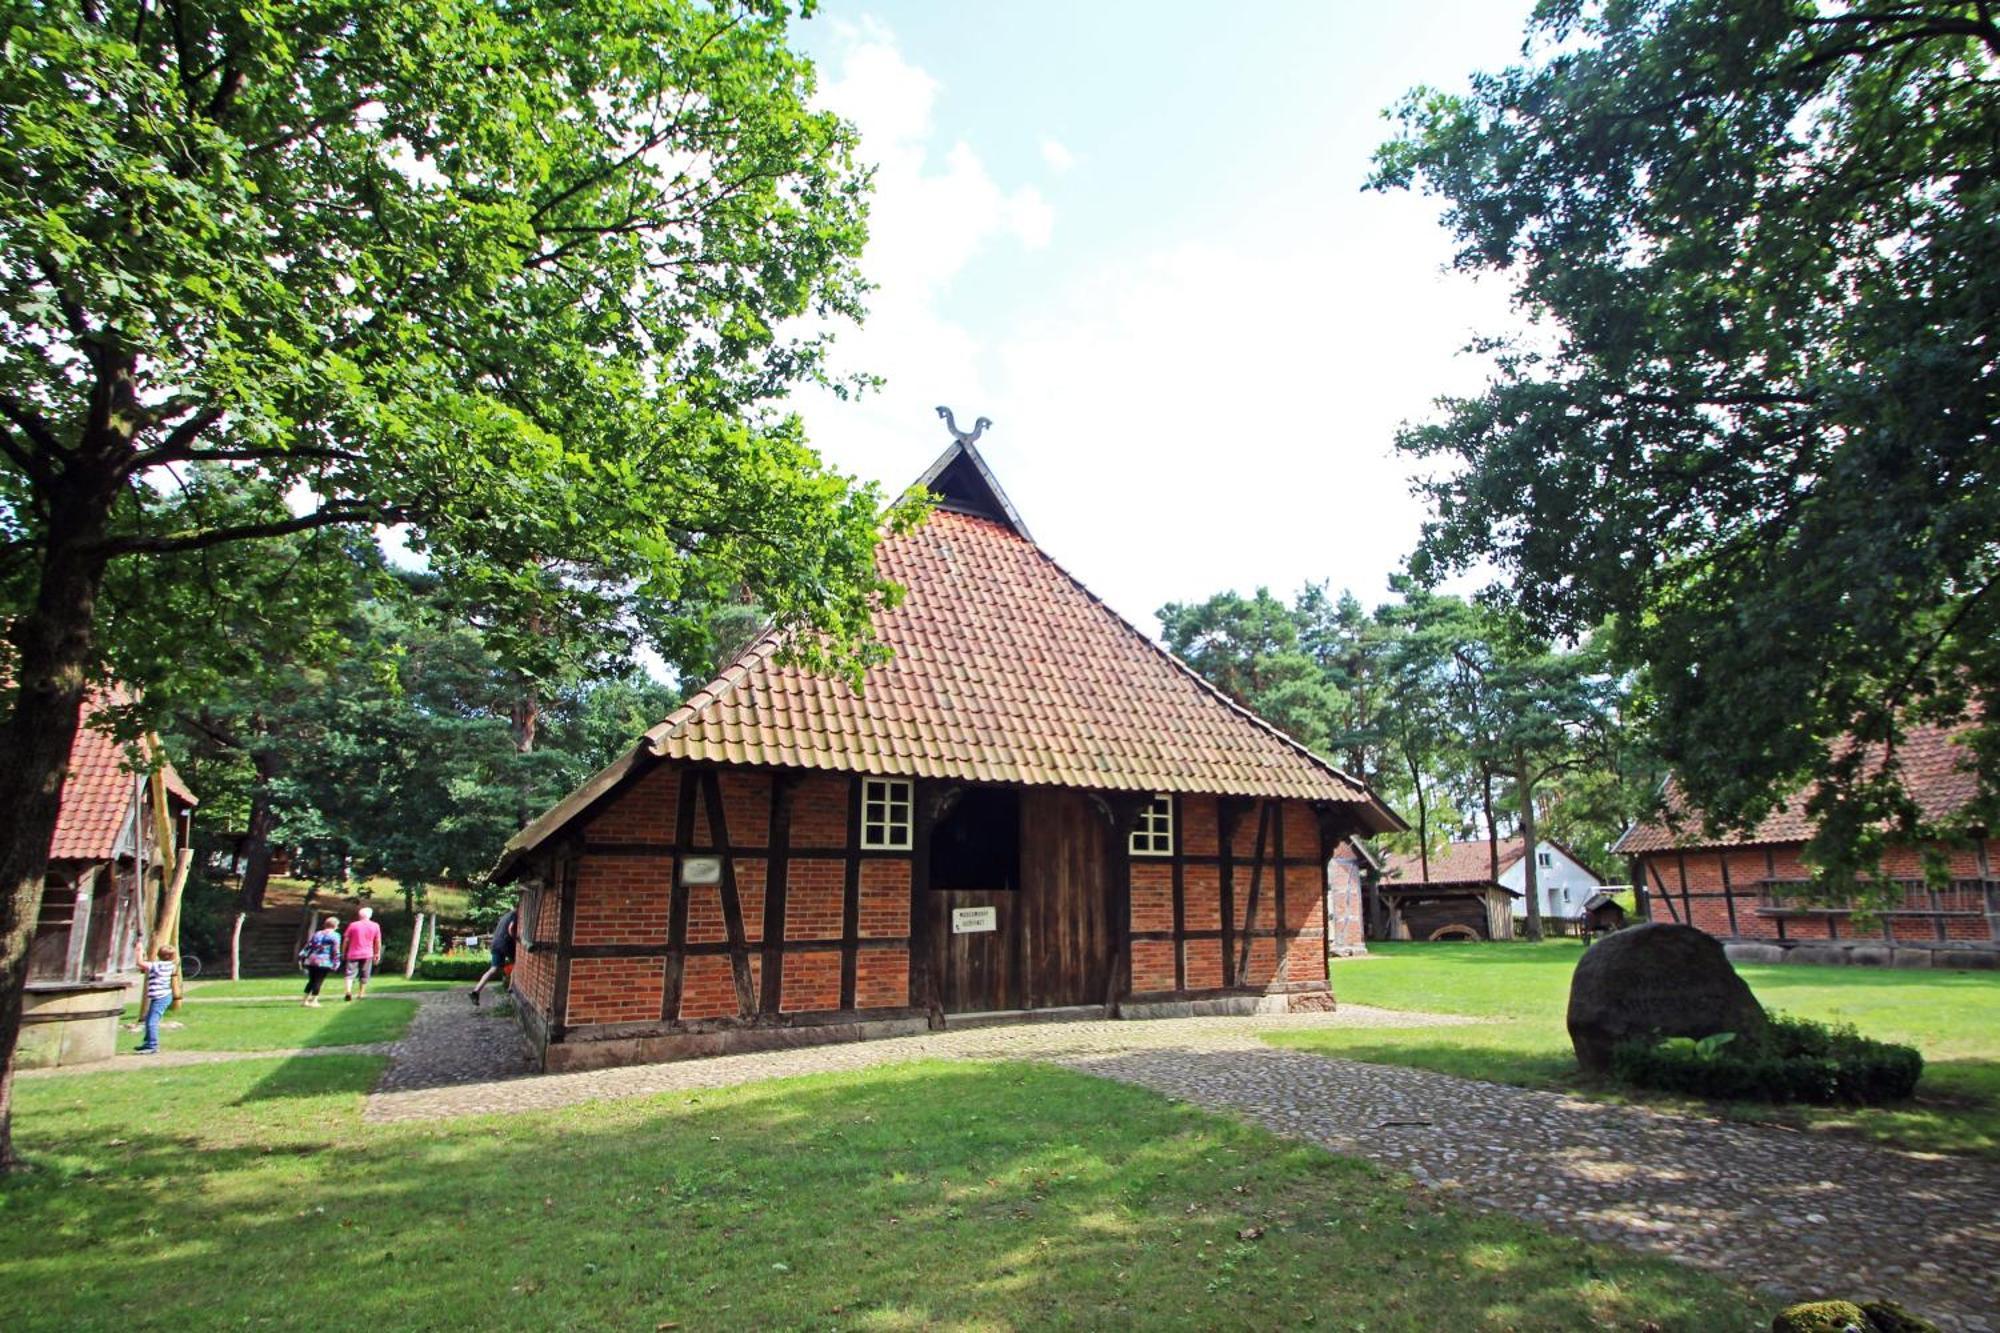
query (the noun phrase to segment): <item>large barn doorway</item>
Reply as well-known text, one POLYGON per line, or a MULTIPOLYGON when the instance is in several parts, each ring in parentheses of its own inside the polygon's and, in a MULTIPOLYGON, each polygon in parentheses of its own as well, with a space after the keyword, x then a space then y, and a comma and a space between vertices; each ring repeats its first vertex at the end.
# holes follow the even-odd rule
POLYGON ((963 790, 931 830, 928 861, 932 965, 940 1005, 946 1013, 987 1012, 1027 1007, 1022 951, 1022 805, 1019 792, 1011 788, 972 787, 963 790))

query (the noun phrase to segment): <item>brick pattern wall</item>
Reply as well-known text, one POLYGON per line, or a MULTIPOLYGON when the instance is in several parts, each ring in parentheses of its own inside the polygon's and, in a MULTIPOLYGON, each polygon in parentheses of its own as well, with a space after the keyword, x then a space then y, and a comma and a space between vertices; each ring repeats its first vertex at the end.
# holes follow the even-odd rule
POLYGON ((571 961, 566 1021, 569 1025, 658 1021, 663 983, 664 958, 575 958, 571 961))
MULTIPOLYGON (((517 949, 515 970, 512 979, 513 988, 546 1020, 551 1016, 554 1004, 555 975, 557 954, 552 946, 538 951, 526 948, 517 949)), ((554 945, 560 938, 560 894, 556 885, 552 882, 535 891, 538 899, 533 930, 528 942, 554 945)))
MULTIPOLYGON (((765 773, 746 771, 725 771, 717 775, 729 840, 735 847, 762 847, 768 843, 770 832, 771 775, 765 773)), ((703 842, 707 825, 697 825, 696 843, 703 842)))
POLYGON ((1173 890, 1173 866, 1167 862, 1147 858, 1133 857, 1130 873, 1131 907, 1131 928, 1135 931, 1170 931, 1174 929, 1173 890))
POLYGON ((906 938, 909 934, 909 912, 911 889, 911 861, 870 858, 860 862, 858 905, 858 937, 863 938, 906 938))
POLYGON ((811 952, 787 952, 783 957, 781 983, 781 1012, 826 1011, 838 1009, 840 1000, 842 959, 839 950, 830 948, 811 952))
POLYGON ((579 865, 574 942, 580 945, 617 944, 657 944, 666 942, 671 901, 672 857, 660 856, 608 855, 586 854, 579 865))
POLYGON ((678 804, 679 774, 677 769, 661 764, 639 778, 590 822, 587 835, 592 841, 668 843, 674 840, 678 804))
POLYGON ((848 841, 847 824, 848 779, 833 775, 814 775, 799 781, 792 798, 789 839, 791 848, 837 849, 846 847, 848 841))
MULTIPOLYGON (((1776 915, 1767 909, 1776 906, 1763 880, 1802 881, 1810 876, 1797 845, 1768 848, 1730 848, 1642 855, 1639 868, 1652 900, 1652 920, 1691 924, 1717 937, 1759 940, 1853 940, 1883 942, 1885 925, 1892 941, 1938 943, 1940 918, 1929 916, 1878 916, 1865 928, 1839 914, 1807 910, 1776 915)), ((1914 912, 1942 911, 1970 913, 1941 918, 1945 941, 1989 941, 1995 938, 1981 891, 1963 888, 1932 893, 1921 888, 1906 893, 1899 907, 1914 912)), ((1920 880, 1924 873, 1921 853, 1913 847, 1894 847, 1885 854, 1882 867, 1891 878, 1920 880)), ((1973 879, 1981 874, 1977 850, 1964 847, 1948 854, 1950 873, 1954 878, 1973 879)))
POLYGON ((842 935, 846 864, 844 860, 795 858, 789 862, 785 930, 786 940, 837 939, 842 935))
POLYGON ((1134 993, 1169 991, 1175 989, 1174 943, 1170 941, 1136 940, 1132 944, 1131 983, 1134 993))
MULTIPOLYGON (((1295 801, 1271 804, 1260 868, 1256 863, 1258 825, 1265 807, 1255 804, 1240 807, 1229 839, 1234 937, 1229 962, 1232 968, 1243 957, 1244 930, 1278 933, 1252 936, 1243 971, 1233 982, 1241 987, 1326 980, 1326 871, 1319 859, 1319 823, 1308 803, 1295 801), (1258 885, 1253 917, 1250 888, 1254 876, 1258 885)), ((1180 865, 1183 930, 1189 935, 1222 930, 1222 868, 1214 858, 1220 857, 1221 806, 1215 798, 1186 796, 1180 799, 1179 854, 1186 859, 1180 865)), ((1175 990, 1175 949, 1179 947, 1184 989, 1216 989, 1225 985, 1224 948, 1219 940, 1186 938, 1175 940, 1132 940, 1132 990, 1141 995, 1175 990)), ((1168 861, 1135 856, 1130 869, 1130 929, 1136 934, 1166 934, 1174 929, 1174 865, 1168 861)))
POLYGON ((909 1004, 909 952, 906 947, 863 949, 857 953, 855 1005, 859 1009, 901 1007, 909 1004))

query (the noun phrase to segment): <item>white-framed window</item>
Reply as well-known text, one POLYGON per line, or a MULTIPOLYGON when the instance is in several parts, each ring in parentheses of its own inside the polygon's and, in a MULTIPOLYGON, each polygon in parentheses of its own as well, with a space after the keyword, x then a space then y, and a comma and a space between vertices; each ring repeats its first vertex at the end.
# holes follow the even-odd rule
POLYGON ((865 850, 909 850, 913 845, 913 784, 907 780, 867 778, 862 782, 861 847, 865 850))
POLYGON ((1151 802, 1141 810, 1138 820, 1130 835, 1129 850, 1132 855, 1145 856, 1172 856, 1174 848, 1173 803, 1171 794, 1156 794, 1151 802))
POLYGON ((1547 850, 1538 850, 1537 855, 1537 864, 1541 869, 1553 869, 1553 854, 1547 850))

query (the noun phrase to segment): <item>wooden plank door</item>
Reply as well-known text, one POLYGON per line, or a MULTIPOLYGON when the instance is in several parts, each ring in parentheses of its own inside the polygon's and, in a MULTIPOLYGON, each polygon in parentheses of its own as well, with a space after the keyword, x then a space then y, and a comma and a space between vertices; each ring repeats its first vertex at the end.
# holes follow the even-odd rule
POLYGON ((947 1013, 977 1013, 1026 1007, 1025 997, 1020 993, 1015 953, 1019 946, 1020 893, 1001 891, 941 891, 930 894, 931 959, 941 1009, 947 1013), (953 910, 991 908, 996 916, 994 931, 960 932, 953 929, 953 910))
POLYGON ((1081 794, 1065 790, 1031 789, 1022 795, 1022 900, 1028 1007, 1103 1004, 1111 972, 1109 825, 1094 805, 1081 794))

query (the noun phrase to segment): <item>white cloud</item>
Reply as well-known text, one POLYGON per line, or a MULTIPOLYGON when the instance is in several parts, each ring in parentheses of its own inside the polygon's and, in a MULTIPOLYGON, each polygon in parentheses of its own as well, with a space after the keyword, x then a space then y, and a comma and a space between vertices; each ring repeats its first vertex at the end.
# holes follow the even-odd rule
MULTIPOLYGON (((862 128, 864 157, 880 163, 865 270, 878 285, 866 327, 842 335, 836 360, 885 376, 886 390, 855 405, 812 394, 800 402, 815 442, 838 466, 898 487, 913 478, 947 441, 929 412, 939 402, 997 423, 980 445, 1043 546, 1126 616, 1145 627, 1161 603, 1265 584, 1286 595, 1308 579, 1328 578, 1372 601, 1415 540, 1423 512, 1391 440, 1399 422, 1425 413, 1434 394, 1473 389, 1481 367, 1455 354, 1472 332, 1509 323, 1503 292, 1439 270, 1449 249, 1430 202, 1411 196, 1356 195, 1350 182, 1305 201, 1242 199, 1223 228, 1185 234, 1106 262, 1026 305, 1036 313, 1011 326, 971 328, 943 314, 951 283, 981 253, 1023 253, 1056 243, 1053 209, 1034 188, 998 183, 970 142, 935 147, 938 81, 908 61, 882 28, 854 28, 823 99, 862 128)), ((1051 266, 1022 264, 1024 281, 1051 266)))
POLYGON ((1064 173, 1073 168, 1077 162, 1075 154, 1063 143, 1053 138, 1045 138, 1040 145, 1040 150, 1045 163, 1055 172, 1064 173))
POLYGON ((888 31, 874 22, 844 26, 835 76, 822 85, 820 101, 857 125, 862 137, 861 157, 877 166, 863 270, 875 286, 865 327, 842 332, 836 350, 837 368, 863 368, 889 380, 885 392, 845 404, 824 395, 807 395, 801 402, 817 446, 839 466, 898 487, 915 477, 943 443, 942 431, 927 419, 931 405, 952 402, 974 413, 991 397, 979 369, 983 347, 972 333, 940 312, 951 283, 977 255, 996 246, 1013 245, 1026 252, 1048 246, 1054 233, 1054 211, 1033 185, 1002 186, 970 144, 959 140, 936 152, 934 114, 939 85, 930 74, 907 60, 888 31))

